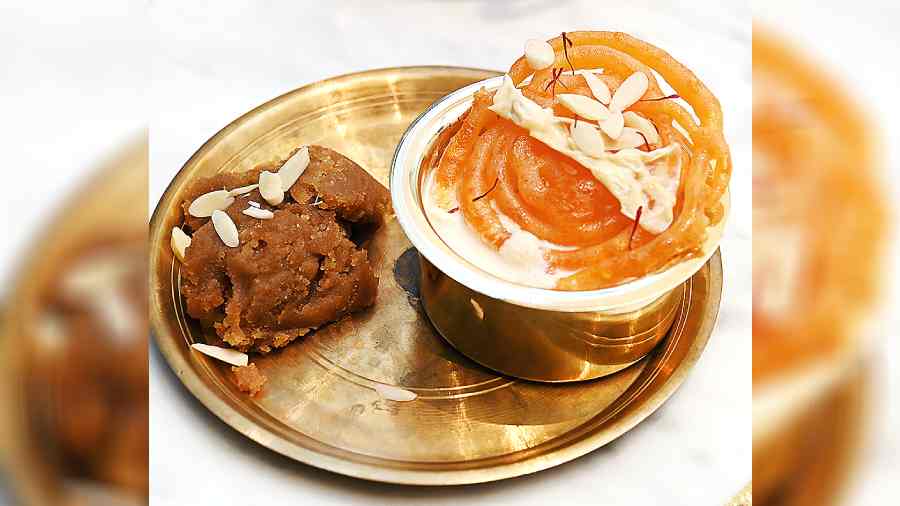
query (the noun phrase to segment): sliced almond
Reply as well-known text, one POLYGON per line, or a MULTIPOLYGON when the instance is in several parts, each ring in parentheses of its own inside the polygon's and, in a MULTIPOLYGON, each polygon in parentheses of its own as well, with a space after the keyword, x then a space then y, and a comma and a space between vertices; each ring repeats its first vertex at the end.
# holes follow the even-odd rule
POLYGON ((582 75, 595 98, 602 103, 608 105, 611 100, 611 96, 610 91, 606 84, 592 72, 587 72, 582 75))
POLYGON ((643 134, 646 138, 649 144, 654 145, 659 145, 661 142, 661 138, 654 124, 648 119, 632 111, 628 111, 623 114, 625 126, 631 127, 643 134))
POLYGON ((616 111, 611 111, 609 117, 602 121, 598 122, 598 126, 610 137, 614 139, 618 138, 621 134, 624 126, 624 122, 623 113, 616 111))
POLYGON ((261 204, 258 203, 254 201, 247 201, 248 205, 258 208, 261 208, 261 204))
POLYGON ((484 315, 485 317, 484 311, 480 304, 472 298, 470 298, 470 303, 476 315, 479 320, 484 320, 484 315))
POLYGON ((258 188, 260 186, 257 184, 248 185, 230 190, 230 195, 235 196, 243 195, 244 194, 249 193, 258 188))
POLYGON ((259 219, 266 220, 274 218, 274 213, 271 211, 251 206, 241 212, 248 216, 259 219))
POLYGON ((635 72, 626 79, 618 88, 613 95, 609 105, 609 109, 622 112, 639 100, 647 91, 649 84, 649 78, 642 72, 635 72))
POLYGON ((220 238, 225 245, 229 247, 237 247, 239 244, 239 238, 237 228, 236 226, 228 214, 223 211, 217 210, 212 213, 212 220, 214 228, 220 238))
POLYGON ((377 383, 374 389, 380 396, 388 400, 399 402, 409 402, 414 400, 418 397, 417 393, 391 385, 377 383))
POLYGON ((176 226, 172 230, 170 243, 173 252, 180 262, 184 262, 186 252, 186 248, 190 246, 191 242, 191 237, 186 234, 183 230, 176 226))
POLYGON ((201 195, 196 198, 191 204, 188 209, 189 214, 195 217, 202 218, 211 216, 214 211, 227 209, 235 200, 228 190, 218 190, 201 195))
POLYGON ((599 131, 592 125, 583 121, 575 124, 571 127, 571 133, 573 140, 580 151, 591 157, 598 158, 604 155, 605 149, 605 143, 599 131))
POLYGON ((609 111, 603 104, 596 100, 582 95, 574 94, 558 94, 557 97, 562 105, 579 116, 592 120, 599 120, 606 119, 609 115, 609 111))
POLYGON ((270 204, 274 206, 283 202, 284 198, 284 191, 282 182, 280 177, 278 174, 267 171, 263 171, 260 175, 259 180, 259 190, 264 199, 270 204))
POLYGON ((286 161, 279 170, 278 174, 281 179, 282 187, 283 191, 287 192, 299 178, 307 168, 310 162, 308 146, 304 146, 286 161))
POLYGON ((610 139, 610 141, 606 147, 609 150, 617 150, 637 148, 644 145, 644 139, 640 133, 636 129, 629 127, 625 127, 620 136, 616 139, 610 139))
POLYGON ((190 348, 206 355, 238 367, 248 366, 249 358, 247 354, 240 352, 236 350, 198 343, 193 343, 190 348))
POLYGON ((524 53, 530 67, 534 70, 541 70, 552 66, 555 60, 555 52, 550 44, 543 40, 537 39, 530 39, 526 41, 524 53))

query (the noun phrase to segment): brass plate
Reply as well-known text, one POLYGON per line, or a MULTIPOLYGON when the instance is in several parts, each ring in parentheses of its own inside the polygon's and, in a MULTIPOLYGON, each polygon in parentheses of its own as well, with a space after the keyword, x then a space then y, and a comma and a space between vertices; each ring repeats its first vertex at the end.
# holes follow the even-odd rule
POLYGON ((247 113, 210 139, 181 169, 161 199, 151 221, 151 325, 156 343, 180 381, 212 412, 245 436, 279 453, 320 468, 365 479, 406 484, 443 485, 492 481, 539 471, 576 458, 611 441, 647 417, 671 395, 697 361, 714 326, 721 292, 721 261, 718 253, 690 280, 671 334, 659 348, 630 368, 600 380, 566 385, 537 384, 499 376, 460 355, 434 333, 417 299, 418 258, 394 219, 373 239, 369 255, 377 262, 381 280, 378 303, 370 310, 319 331, 273 355, 252 359, 270 380, 265 389, 256 399, 236 391, 228 367, 190 351, 189 343, 202 339, 196 326, 185 319, 177 290, 178 266, 168 247, 170 228, 177 223, 177 201, 189 180, 220 171, 239 171, 285 155, 294 145, 320 143, 347 154, 386 184, 393 150, 408 124, 434 100, 466 84, 497 74, 491 71, 443 67, 414 67, 377 70, 334 78, 292 91, 247 113), (379 383, 394 384, 419 395, 412 403, 384 399, 374 388, 379 383))

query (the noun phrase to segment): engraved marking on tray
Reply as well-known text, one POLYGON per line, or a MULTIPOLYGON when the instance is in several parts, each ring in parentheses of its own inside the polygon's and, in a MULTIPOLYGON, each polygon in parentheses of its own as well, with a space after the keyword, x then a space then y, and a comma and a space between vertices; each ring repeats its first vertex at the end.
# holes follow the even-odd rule
MULTIPOLYGON (((395 416, 399 414, 399 407, 397 402, 383 399, 379 399, 371 402, 369 405, 372 413, 377 412, 391 416, 395 416)), ((357 403, 351 406, 349 411, 351 417, 359 417, 366 413, 366 405, 357 403)))
POLYGON ((371 405, 375 411, 383 412, 393 416, 397 415, 399 412, 399 408, 398 403, 389 400, 379 399, 380 400, 373 401, 371 405))

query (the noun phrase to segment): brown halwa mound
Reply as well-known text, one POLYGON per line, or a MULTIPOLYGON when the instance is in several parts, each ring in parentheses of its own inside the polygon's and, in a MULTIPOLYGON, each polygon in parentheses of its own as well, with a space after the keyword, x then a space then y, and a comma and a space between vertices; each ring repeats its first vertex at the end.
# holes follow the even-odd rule
POLYGON ((380 225, 390 208, 388 191, 358 165, 335 151, 319 146, 309 146, 310 165, 278 206, 270 206, 257 190, 238 197, 226 211, 238 228, 240 244, 236 249, 225 246, 208 218, 195 218, 186 213, 190 203, 199 195, 224 188, 231 189, 256 183, 262 170, 276 171, 284 162, 261 166, 242 174, 223 174, 197 181, 190 189, 182 205, 186 229, 193 235, 181 272, 181 290, 186 302, 188 314, 206 326, 212 326, 223 342, 241 351, 267 353, 323 325, 372 305, 376 298, 378 281, 369 263, 366 250, 357 244, 372 228, 380 225), (273 219, 263 220, 244 215, 242 211, 249 207, 248 200, 274 212, 273 219))

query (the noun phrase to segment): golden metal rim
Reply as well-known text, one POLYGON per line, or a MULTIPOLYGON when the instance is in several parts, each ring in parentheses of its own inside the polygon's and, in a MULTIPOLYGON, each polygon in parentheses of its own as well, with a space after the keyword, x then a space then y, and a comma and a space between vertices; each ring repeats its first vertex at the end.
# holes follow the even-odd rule
POLYGON ((452 67, 406 67, 374 70, 341 76, 302 87, 267 102, 241 116, 210 138, 184 165, 168 186, 154 211, 150 224, 151 334, 173 372, 197 400, 228 425, 255 442, 288 457, 315 467, 350 476, 374 481, 421 485, 449 485, 488 482, 532 473, 567 462, 598 448, 628 431, 653 412, 680 386, 704 349, 714 327, 720 301, 722 282, 721 255, 717 252, 702 270, 708 270, 708 294, 694 334, 685 353, 667 379, 654 391, 646 394, 637 413, 619 419, 615 418, 600 431, 585 424, 575 428, 561 445, 543 454, 539 454, 549 442, 521 451, 528 454, 513 462, 486 467, 494 457, 480 460, 427 464, 388 460, 335 448, 304 435, 303 445, 290 441, 285 435, 291 429, 267 413, 255 413, 264 424, 258 423, 251 418, 248 407, 219 385, 219 391, 206 384, 178 351, 177 346, 184 346, 183 339, 168 335, 161 310, 160 295, 155 289, 162 266, 160 262, 162 255, 155 253, 167 246, 167 232, 163 223, 175 192, 186 177, 186 170, 200 155, 257 114, 295 94, 309 92, 324 84, 361 78, 385 77, 398 71, 413 73, 419 77, 434 73, 459 73, 474 77, 496 74, 486 70, 452 67), (226 400, 239 401, 234 405, 229 404, 226 400))

